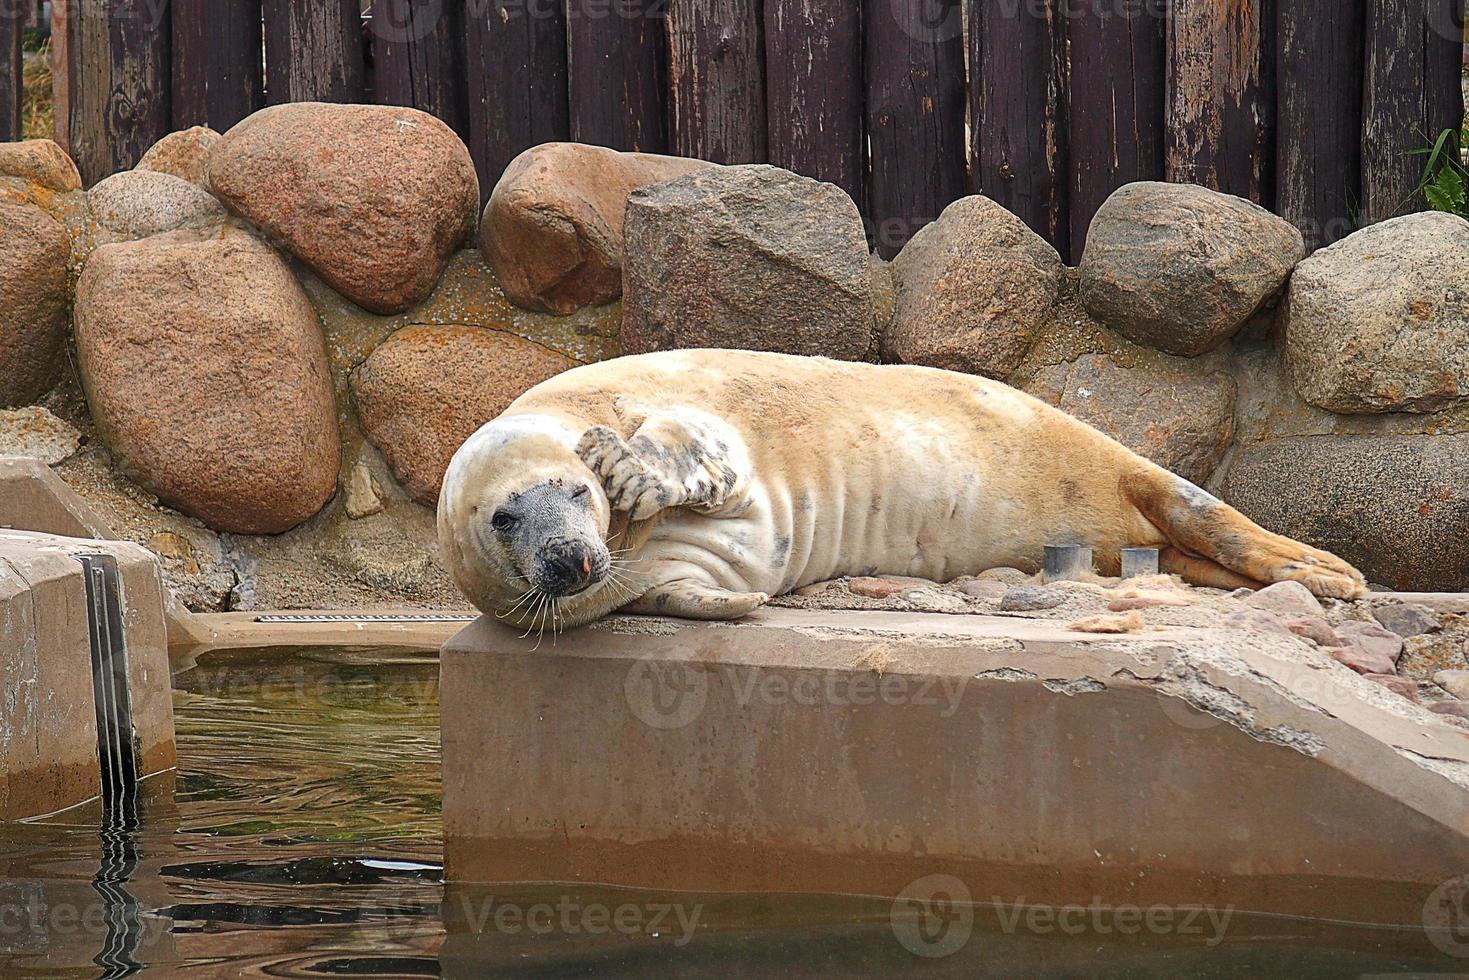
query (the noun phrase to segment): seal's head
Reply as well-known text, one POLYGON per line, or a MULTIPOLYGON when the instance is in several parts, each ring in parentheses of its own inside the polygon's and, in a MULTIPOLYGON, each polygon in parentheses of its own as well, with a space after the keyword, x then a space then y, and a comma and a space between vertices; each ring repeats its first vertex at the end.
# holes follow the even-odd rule
POLYGON ((503 416, 480 429, 455 454, 446 473, 440 496, 438 523, 440 543, 456 582, 478 608, 520 625, 532 625, 553 615, 563 626, 593 618, 607 610, 591 600, 608 579, 612 561, 605 541, 611 516, 607 497, 595 475, 572 450, 579 434, 559 420, 541 415, 503 416))

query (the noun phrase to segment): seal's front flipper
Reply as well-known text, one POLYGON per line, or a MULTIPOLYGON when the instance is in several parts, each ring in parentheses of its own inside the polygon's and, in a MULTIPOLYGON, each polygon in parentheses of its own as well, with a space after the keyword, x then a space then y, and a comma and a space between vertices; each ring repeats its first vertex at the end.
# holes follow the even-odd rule
POLYGON ((644 520, 667 507, 690 506, 712 511, 722 506, 744 481, 732 460, 728 443, 695 424, 670 415, 651 416, 628 441, 610 427, 596 425, 584 432, 575 452, 601 479, 613 509, 627 512, 633 520, 644 520))
POLYGON ((664 615, 703 620, 730 620, 744 616, 770 600, 768 594, 752 592, 732 592, 691 580, 679 580, 658 586, 625 607, 624 611, 643 614, 664 615))

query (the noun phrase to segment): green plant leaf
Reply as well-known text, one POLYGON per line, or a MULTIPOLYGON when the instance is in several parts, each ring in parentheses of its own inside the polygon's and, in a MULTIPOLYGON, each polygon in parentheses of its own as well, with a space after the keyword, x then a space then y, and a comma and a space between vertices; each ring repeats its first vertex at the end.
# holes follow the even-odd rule
POLYGON ((1452 213, 1464 216, 1466 211, 1466 188, 1465 181, 1459 170, 1445 166, 1438 173, 1434 180, 1424 187, 1424 194, 1429 206, 1436 210, 1452 213))
POLYGON ((1461 151, 1462 141, 1460 131, 1451 128, 1443 130, 1430 148, 1414 151, 1414 155, 1426 155, 1428 159, 1414 195, 1421 193, 1430 208, 1469 217, 1469 208, 1466 204, 1466 188, 1469 184, 1469 174, 1462 161, 1461 151))

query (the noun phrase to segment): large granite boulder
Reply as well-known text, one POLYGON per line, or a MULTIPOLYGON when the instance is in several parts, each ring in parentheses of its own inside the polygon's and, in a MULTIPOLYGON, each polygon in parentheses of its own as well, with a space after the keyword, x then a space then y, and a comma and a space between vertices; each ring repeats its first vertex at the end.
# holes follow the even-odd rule
POLYGON ((1296 263, 1306 255, 1303 237, 1291 223, 1246 200, 1194 185, 1136 181, 1116 190, 1092 219, 1081 262, 1081 297, 1089 314, 1133 341, 1173 354, 1194 357, 1222 345, 1277 295, 1296 263))
POLYGON ((479 205, 478 181, 467 149, 446 124, 422 111, 401 107, 290 102, 260 110, 229 130, 208 152, 206 174, 210 189, 233 211, 253 222, 353 302, 375 313, 399 313, 425 298, 438 280, 449 258, 473 228, 479 205))
POLYGON ((634 191, 628 198, 625 227, 623 344, 628 353, 677 348, 734 348, 860 359, 872 349, 873 329, 867 244, 861 217, 853 201, 837 187, 767 165, 745 165, 702 170, 634 191))
POLYGON ((87 194, 87 212, 89 221, 102 231, 121 238, 140 238, 169 231, 221 223, 228 215, 218 200, 196 184, 175 175, 148 170, 130 170, 114 174, 97 183, 87 194))
POLYGON ((479 228, 478 244, 509 299, 520 307, 562 314, 613 300, 621 294, 624 215, 629 194, 639 188, 714 165, 697 159, 625 152, 579 143, 546 143, 524 151, 509 164, 492 192, 479 228))
POLYGON ((58 144, 48 138, 15 142, 0 142, 0 175, 16 177, 52 190, 64 193, 81 189, 82 184, 79 172, 74 162, 58 144))
POLYGON ((510 333, 470 327, 410 326, 396 332, 377 348, 352 374, 352 391, 364 434, 384 455, 397 479, 412 499, 434 507, 449 460, 460 445, 482 425, 499 415, 513 400, 530 387, 575 365, 569 358, 510 333))
POLYGON ((951 203, 937 220, 922 228, 903 248, 890 265, 896 284, 896 309, 883 340, 883 353, 887 359, 1006 379, 1024 357, 1034 333, 1054 305, 1063 280, 1064 266, 1057 252, 1018 217, 986 197, 972 195, 951 203))
POLYGON ((220 141, 220 134, 207 126, 196 126, 168 134, 152 146, 143 156, 134 169, 170 174, 207 189, 206 163, 209 150, 220 141))
POLYGON ((1366 228, 1312 255, 1297 267, 1291 281, 1285 344, 1293 383, 1308 403, 1339 413, 1432 412, 1469 394, 1469 287, 1464 283, 1469 264, 1469 221, 1443 212, 1424 212, 1392 219, 1366 228))
POLYGON ((1220 489, 1224 499, 1267 528, 1335 552, 1361 569, 1370 581, 1401 590, 1454 591, 1469 588, 1469 480, 1469 436, 1409 435, 1381 436, 1352 435, 1297 437, 1236 449, 1220 489))
POLYGON ((1027 387, 1029 392, 1102 431, 1143 456, 1193 482, 1202 484, 1218 465, 1233 438, 1236 380, 1222 372, 1203 373, 1172 365, 1145 362, 1125 367, 1103 354, 1085 354, 1072 361, 1042 369, 1027 387))
POLYGON ((217 530, 246 534, 281 533, 314 515, 335 494, 339 459, 337 420, 324 343, 313 309, 285 262, 267 245, 238 229, 226 228, 212 234, 186 230, 98 248, 86 265, 76 292, 76 337, 80 370, 92 415, 120 470, 168 504, 217 530))
POLYGON ((66 311, 68 296, 67 263, 72 243, 65 227, 39 208, 28 205, 0 202, 0 408, 27 404, 42 395, 58 378, 65 359, 66 311))

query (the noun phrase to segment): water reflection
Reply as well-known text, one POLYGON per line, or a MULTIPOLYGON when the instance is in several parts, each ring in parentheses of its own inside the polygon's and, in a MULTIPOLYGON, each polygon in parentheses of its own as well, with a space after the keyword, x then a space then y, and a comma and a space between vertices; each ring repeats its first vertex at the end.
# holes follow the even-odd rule
POLYGON ((439 916, 441 861, 437 664, 432 658, 303 651, 292 657, 241 654, 203 661, 176 679, 179 773, 143 783, 135 818, 105 822, 98 805, 75 809, 41 822, 4 827, 0 857, 0 971, 7 975, 118 977, 143 970, 286 975, 435 975, 443 933, 439 916))
POLYGON ((1235 915, 1225 929, 1119 930, 1085 919, 1079 932, 1040 922, 1017 906, 926 909, 863 897, 665 894, 582 885, 448 886, 442 885, 437 662, 387 651, 340 654, 306 650, 291 656, 237 654, 201 663, 177 679, 178 773, 144 782, 134 813, 106 815, 94 804, 30 824, 0 828, 0 975, 119 978, 131 974, 447 977, 522 976, 924 976, 1334 976, 1369 973, 1457 972, 1469 964, 1435 955, 1420 933, 1235 915))

